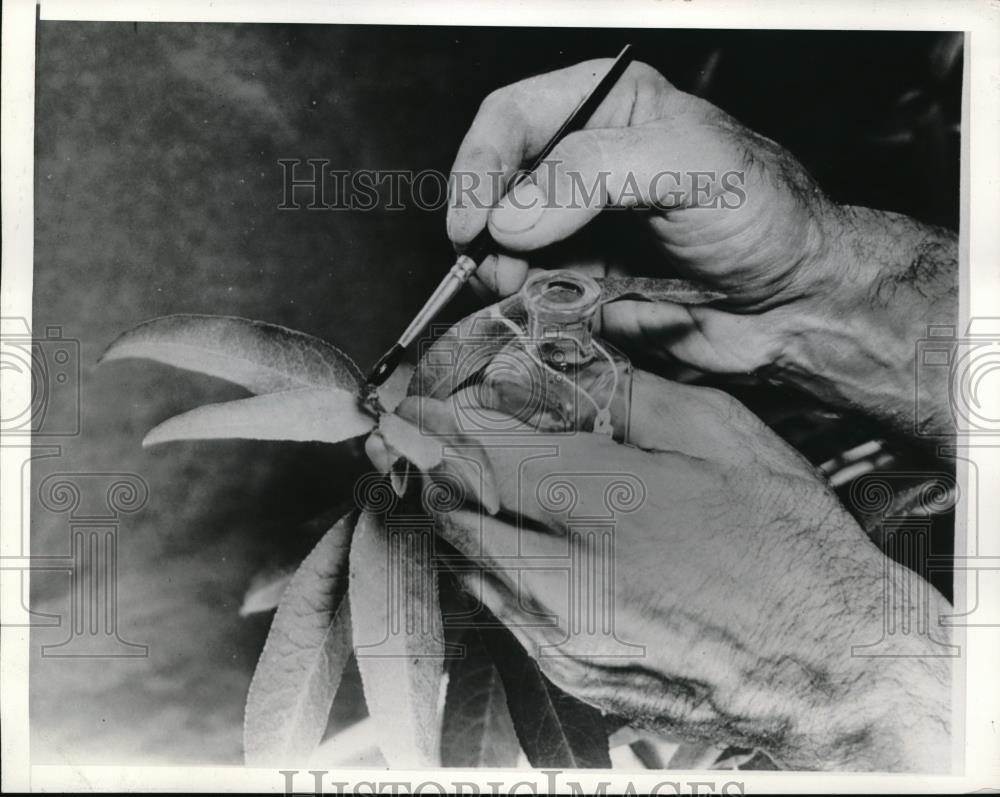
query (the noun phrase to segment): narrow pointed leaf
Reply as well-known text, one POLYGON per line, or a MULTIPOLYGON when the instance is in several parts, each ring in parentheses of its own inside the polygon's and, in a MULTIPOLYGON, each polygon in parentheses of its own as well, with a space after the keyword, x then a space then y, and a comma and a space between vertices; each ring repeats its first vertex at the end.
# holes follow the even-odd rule
POLYGON ((389 472, 390 482, 396 495, 400 498, 404 497, 409 482, 410 470, 410 464, 407 460, 400 458, 391 467, 389 472))
POLYGON ((440 464, 442 457, 442 445, 439 438, 424 433, 417 426, 394 414, 388 412, 379 419, 379 430, 384 441, 389 448, 412 462, 420 469, 426 471, 440 464))
POLYGON ((699 770, 711 768, 713 763, 717 760, 722 752, 723 748, 703 742, 682 742, 676 748, 667 765, 671 769, 699 770))
POLYGON ((441 747, 442 766, 462 767, 516 767, 520 753, 520 747, 507 706, 507 699, 500 676, 475 628, 470 628, 460 637, 465 649, 463 655, 454 659, 450 668, 444 712, 441 747))
POLYGON ((777 771, 782 769, 775 760, 770 757, 764 750, 757 750, 753 756, 748 760, 737 765, 736 769, 747 771, 760 770, 777 771))
POLYGON ((349 498, 290 528, 288 534, 283 536, 283 544, 280 552, 274 552, 256 574, 252 577, 239 612, 240 616, 272 611, 276 608, 286 587, 297 569, 319 541, 339 519, 354 508, 353 498, 349 498))
POLYGON ((336 387, 356 393, 364 378, 360 370, 350 357, 332 345, 315 337, 280 326, 236 317, 199 315, 171 315, 146 322, 123 334, 110 345, 101 358, 101 362, 133 358, 144 358, 217 377, 240 385, 254 393, 269 393, 305 387, 336 387))
POLYGON ((346 593, 348 558, 354 515, 343 518, 328 531, 297 570, 282 597, 251 683, 245 711, 244 744, 246 763, 253 766, 266 766, 307 759, 321 740, 344 668, 351 652, 351 625, 346 593))
POLYGON ((629 746, 632 753, 642 764, 646 769, 664 769, 667 765, 664 759, 664 752, 669 753, 677 746, 662 742, 658 743, 652 739, 644 736, 633 741, 629 746))
POLYGON ((564 768, 609 768, 611 764, 607 732, 601 711, 560 690, 546 678, 535 661, 524 650, 509 631, 500 624, 479 627, 481 634, 503 681, 510 713, 520 744, 532 766, 564 768))
POLYGON ((668 279, 635 277, 619 278, 610 278, 597 279, 602 287, 602 302, 606 303, 621 300, 658 301, 689 305, 703 304, 725 298, 725 294, 708 288, 692 281, 681 279, 668 279))
POLYGON ((390 766, 400 768, 438 766, 440 719, 438 705, 443 673, 444 651, 442 623, 437 588, 437 576, 430 559, 432 529, 387 529, 382 516, 363 512, 351 546, 349 592, 352 609, 355 651, 370 715, 375 723, 380 747, 390 766))
POLYGON ((726 748, 719 754, 718 758, 711 763, 710 768, 715 769, 739 769, 749 762, 754 759, 758 751, 753 748, 743 748, 730 746, 726 748))
POLYGON ((374 418, 362 411, 355 395, 337 388, 309 388, 269 394, 200 407, 169 419, 151 430, 143 441, 144 446, 179 440, 238 438, 242 439, 337 442, 364 434, 375 426, 374 418))
POLYGON ((399 456, 390 451, 379 431, 376 428, 365 440, 364 447, 365 453, 371 463, 379 473, 386 474, 390 472, 399 456))
POLYGON ((290 569, 272 570, 255 575, 245 594, 243 602, 239 610, 239 615, 243 617, 276 609, 285 590, 292 578, 294 571, 290 569))

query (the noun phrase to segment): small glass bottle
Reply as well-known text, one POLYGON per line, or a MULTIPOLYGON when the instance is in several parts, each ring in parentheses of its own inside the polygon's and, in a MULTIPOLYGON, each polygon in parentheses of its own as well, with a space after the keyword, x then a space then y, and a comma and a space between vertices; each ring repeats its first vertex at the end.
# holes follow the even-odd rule
POLYGON ((511 330, 512 338, 486 365, 480 387, 480 404, 508 414, 539 430, 549 432, 583 431, 609 435, 622 442, 628 440, 633 367, 627 358, 592 332, 600 308, 601 288, 592 278, 568 270, 538 272, 525 282, 520 292, 494 307, 495 318, 511 330))

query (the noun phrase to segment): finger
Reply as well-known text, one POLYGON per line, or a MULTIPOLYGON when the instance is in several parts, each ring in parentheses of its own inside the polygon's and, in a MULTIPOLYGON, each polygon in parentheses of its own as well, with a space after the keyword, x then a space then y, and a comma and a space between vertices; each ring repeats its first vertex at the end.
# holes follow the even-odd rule
POLYGON ((539 642, 534 639, 533 630, 538 629, 540 624, 538 616, 526 615, 520 610, 518 601, 504 584, 492 574, 486 571, 459 573, 459 578, 468 594, 480 604, 484 606, 499 620, 503 623, 529 655, 538 655, 539 642))
MULTIPOLYGON (((444 401, 423 397, 408 396, 399 406, 396 412, 430 434, 451 439, 454 448, 473 453, 482 466, 482 482, 488 482, 488 490, 481 483, 465 485, 477 495, 489 494, 491 508, 495 499, 504 508, 548 523, 559 516, 539 503, 547 500, 543 489, 532 492, 525 487, 532 484, 553 489, 545 477, 553 473, 578 471, 590 458, 604 473, 614 467, 640 472, 649 465, 631 455, 635 451, 594 435, 545 435, 489 406, 492 397, 471 387, 444 401)), ((649 452, 723 461, 732 460, 733 422, 747 427, 749 412, 728 394, 712 388, 680 384, 636 368, 633 374, 629 443, 649 452)), ((634 304, 639 315, 648 309, 685 310, 673 305, 640 302, 615 304, 634 304)), ((660 468, 670 464, 661 456, 657 462, 660 468)), ((469 474, 457 473, 465 481, 469 474)))
POLYGON ((505 166, 497 149, 487 141, 476 140, 462 145, 453 165, 449 181, 449 198, 446 225, 448 237, 458 250, 468 243, 485 227, 489 211, 503 194, 507 181, 518 165, 505 166))
MULTIPOLYGON (((465 245, 485 226, 488 208, 497 202, 504 193, 508 181, 526 160, 537 155, 613 62, 609 59, 597 59, 545 74, 526 79, 493 92, 483 101, 458 151, 452 170, 453 194, 448 216, 448 235, 456 245, 465 245)), ((648 87, 648 94, 668 94, 674 90, 660 74, 645 64, 632 63, 586 125, 600 127, 628 124, 639 86, 648 87)))
POLYGON ((384 474, 389 473, 394 462, 398 457, 390 452, 381 433, 376 429, 367 438, 365 442, 365 451, 371 463, 379 472, 384 474))
POLYGON ((641 341, 655 341, 661 350, 653 354, 666 354, 709 373, 750 373, 773 361, 778 355, 775 339, 752 317, 739 315, 715 308, 686 306, 665 302, 643 302, 621 301, 605 304, 602 308, 602 336, 626 349, 641 341))
POLYGON ((602 279, 608 274, 605 262, 597 256, 586 261, 576 258, 571 262, 559 260, 543 261, 541 266, 529 268, 525 279, 533 276, 538 273, 553 269, 566 270, 597 279, 602 279))
MULTIPOLYGON (((444 402, 424 397, 408 397, 396 412, 431 434, 452 436, 456 443, 463 439, 465 451, 474 440, 478 459, 485 460, 483 472, 496 491, 496 499, 503 508, 542 522, 562 522, 556 497, 560 489, 570 489, 552 474, 564 474, 571 483, 573 473, 585 472, 590 462, 601 473, 636 473, 642 477, 684 464, 670 460, 669 455, 724 461, 732 459, 733 421, 746 427, 749 412, 728 394, 712 388, 681 384, 638 369, 633 372, 629 443, 646 451, 616 444, 603 436, 582 434, 542 434, 490 406, 491 396, 475 388, 463 390, 444 402), (648 452, 660 455, 651 463, 648 452)), ((585 502, 596 498, 584 489, 577 489, 585 502)), ((644 308, 654 303, 634 303, 644 308)), ((472 484, 469 489, 483 489, 472 484)))
MULTIPOLYGON (((740 441, 753 439, 764 424, 731 395, 713 388, 676 383, 641 370, 635 370, 633 382, 630 442, 650 451, 676 452, 690 458, 688 473, 693 470, 693 462, 738 462, 746 452, 740 450, 740 441)), ((679 490, 679 483, 675 482, 670 488, 679 490)))
POLYGON ((579 540, 526 528, 519 524, 489 516, 484 517, 471 510, 459 509, 436 516, 438 532, 471 562, 490 574, 492 580, 513 598, 517 609, 524 615, 544 616, 552 609, 562 609, 566 590, 566 563, 571 560, 571 548, 579 546, 579 540))
POLYGON ((491 289, 474 273, 470 277, 468 283, 470 287, 478 298, 484 302, 491 302, 496 299, 491 289))
POLYGON ((529 270, 527 261, 522 258, 513 257, 503 254, 487 256, 476 272, 480 280, 492 294, 494 298, 498 297, 503 298, 517 292, 523 284, 528 274, 529 270))
POLYGON ((565 560, 569 553, 568 538, 533 530, 507 520, 479 513, 471 509, 460 508, 436 515, 437 528, 443 539, 470 560, 498 574, 510 588, 516 587, 518 572, 548 572, 552 570, 554 560, 565 560))
MULTIPOLYGON (((596 257, 591 262, 583 264, 554 262, 545 264, 544 267, 530 267, 527 260, 505 254, 488 255, 470 279, 470 284, 477 296, 487 302, 492 302, 512 295, 520 290, 526 280, 534 274, 549 268, 560 268, 598 278, 606 276, 605 266, 596 257)), ((594 330, 599 332, 600 319, 597 319, 598 327, 594 330)))
POLYGON ((725 177, 739 171, 740 154, 720 136, 707 135, 707 128, 699 123, 700 107, 689 104, 677 104, 677 115, 666 123, 636 127, 584 130, 567 136, 530 178, 518 183, 489 214, 489 230, 498 243, 513 251, 531 251, 564 239, 582 228, 606 207, 652 207, 662 210, 713 204, 723 191, 732 190, 725 177))
MULTIPOLYGON (((610 573, 614 563, 609 557, 609 539, 597 539, 608 534, 600 531, 591 540, 586 532, 566 537, 557 537, 489 518, 482 528, 483 552, 478 556, 469 552, 471 567, 462 573, 463 580, 470 592, 477 597, 512 630, 520 629, 537 644, 562 645, 568 642, 568 630, 585 617, 597 622, 596 612, 604 612, 608 595, 603 592, 604 579, 593 575, 610 573)), ((587 634, 581 653, 590 657, 600 654, 599 640, 587 634)), ((478 520, 466 513, 456 524, 467 528, 478 520)), ((453 518, 438 525, 444 529, 456 522, 453 518)))
POLYGON ((428 434, 453 434, 460 428, 464 437, 476 441, 495 484, 499 506, 506 511, 556 529, 566 530, 570 514, 595 517, 606 513, 604 490, 588 489, 587 477, 595 474, 620 474, 641 484, 651 481, 657 485, 669 483, 669 473, 676 465, 667 453, 652 454, 634 447, 620 445, 609 437, 585 433, 559 434, 542 433, 502 412, 489 408, 489 397, 480 395, 477 389, 467 389, 443 402, 423 397, 410 397, 400 404, 397 413, 417 424, 428 434))

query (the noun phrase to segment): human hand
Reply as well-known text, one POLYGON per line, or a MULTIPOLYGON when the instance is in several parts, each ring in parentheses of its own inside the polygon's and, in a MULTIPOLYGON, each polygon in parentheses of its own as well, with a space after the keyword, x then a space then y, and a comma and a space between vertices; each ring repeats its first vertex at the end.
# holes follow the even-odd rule
MULTIPOLYGON (((727 341, 748 334, 746 321, 813 290, 822 270, 827 222, 833 208, 789 152, 748 130, 710 103, 675 89, 662 75, 641 62, 631 65, 584 130, 565 137, 534 176, 501 200, 504 183, 539 150, 608 65, 593 60, 494 91, 483 103, 460 148, 453 167, 448 232, 456 246, 469 242, 486 224, 505 252, 487 259, 477 273, 478 281, 502 296, 518 289, 531 265, 575 267, 597 276, 624 271, 655 275, 672 270, 706 282, 728 295, 725 308, 689 308, 661 303, 619 302, 604 308, 604 335, 630 343, 647 340, 656 353, 667 351, 708 370, 750 370, 761 365, 772 343, 733 349, 727 341), (605 208, 645 209, 640 213, 620 214, 603 251, 580 253, 545 249, 579 232, 605 208)), ((755 329, 763 338, 766 324, 755 329)))
MULTIPOLYGON (((483 571, 464 575, 467 589, 504 621, 552 681, 570 694, 639 725, 691 739, 759 747, 790 768, 898 770, 945 769, 948 761, 948 660, 922 657, 936 650, 916 634, 897 658, 853 657, 852 646, 880 640, 883 627, 883 585, 909 586, 918 577, 887 560, 846 513, 804 460, 733 399, 718 391, 675 384, 638 372, 633 401, 635 448, 596 435, 476 435, 456 419, 469 395, 461 394, 447 403, 419 396, 406 399, 396 411, 432 434, 448 435, 462 426, 462 444, 480 443, 495 477, 502 511, 494 517, 468 507, 442 516, 440 533, 483 571), (608 512, 606 488, 630 484, 632 497, 615 517, 612 537, 592 534, 608 512), (582 607, 609 607, 610 615, 579 614, 582 607), (587 632, 611 621, 614 633, 587 632)), ((948 605, 928 586, 929 605, 906 604, 900 613, 929 612, 932 628, 948 605)))
POLYGON ((762 372, 779 381, 794 384, 833 404, 860 409, 912 433, 915 423, 936 432, 947 431, 947 386, 923 382, 929 393, 916 403, 931 410, 915 418, 913 348, 930 323, 955 323, 957 258, 955 236, 895 214, 840 206, 829 200, 794 157, 780 145, 757 134, 705 100, 679 91, 649 65, 632 63, 585 129, 565 137, 531 180, 504 196, 505 185, 522 165, 536 154, 610 63, 598 59, 497 89, 483 102, 462 143, 453 166, 448 234, 459 249, 487 225, 503 251, 484 260, 472 283, 484 294, 505 296, 519 289, 531 267, 577 268, 595 276, 629 274, 651 276, 671 274, 694 278, 726 294, 726 299, 702 306, 626 301, 604 305, 601 334, 631 353, 674 359, 712 373, 762 372), (610 208, 630 211, 600 214, 610 208))

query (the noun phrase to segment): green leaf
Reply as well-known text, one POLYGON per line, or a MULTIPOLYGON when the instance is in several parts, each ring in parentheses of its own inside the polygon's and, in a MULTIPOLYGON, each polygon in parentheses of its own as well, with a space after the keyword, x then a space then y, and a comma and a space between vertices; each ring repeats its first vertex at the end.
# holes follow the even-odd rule
POLYGON ((394 491, 399 498, 403 498, 409 483, 410 470, 411 464, 406 460, 401 458, 392 465, 389 472, 390 483, 394 491))
POLYGON ((710 769, 723 751, 723 748, 703 742, 681 742, 669 760, 667 767, 671 769, 699 770, 710 769))
POLYGON ((352 609, 355 651, 370 715, 375 723, 382 752, 392 768, 439 766, 439 697, 443 674, 444 650, 442 623, 437 588, 437 575, 431 560, 433 530, 429 528, 387 528, 383 516, 363 512, 351 547, 349 592, 352 609))
POLYGON ((535 661, 528 655, 510 632, 495 619, 490 624, 480 624, 480 632, 504 685, 511 717, 522 748, 532 767, 579 768, 611 768, 607 731, 602 712, 560 690, 546 678, 535 661))
POLYGON ((243 617, 276 609, 285 590, 292 578, 294 571, 289 569, 271 569, 256 574, 251 581, 238 614, 243 617))
POLYGON ((111 344, 102 356, 100 362, 137 358, 149 359, 184 369, 207 374, 238 384, 257 394, 277 392, 306 387, 335 387, 356 393, 364 380, 363 374, 350 357, 335 347, 315 337, 280 326, 236 317, 197 315, 171 315, 146 322, 123 334, 111 344))
POLYGON ((306 759, 320 742, 328 721, 330 709, 351 651, 351 626, 345 578, 354 517, 352 513, 344 517, 329 530, 302 563, 283 594, 250 687, 245 711, 244 746, 246 764, 253 766, 272 766, 306 759))
POLYGON ((207 405, 168 419, 150 431, 142 442, 144 446, 179 440, 237 438, 241 439, 336 442, 364 434, 374 428, 375 420, 362 410, 355 394, 336 388, 308 388, 262 395, 223 403, 207 405))
POLYGON ((658 301, 689 305, 699 305, 725 298, 725 294, 708 288, 692 281, 681 279, 668 279, 636 277, 614 278, 610 277, 596 280, 602 287, 602 302, 607 303, 621 300, 658 301))
POLYGON ((423 433, 418 427, 406 420, 392 413, 386 413, 379 419, 379 431, 386 445, 393 451, 409 460, 424 472, 435 467, 442 461, 442 444, 439 438, 423 433))
POLYGON ((484 645, 477 629, 469 627, 460 639, 465 648, 464 655, 453 659, 449 674, 442 729, 441 756, 443 766, 470 767, 514 767, 518 762, 520 747, 507 706, 507 698, 501 678, 484 645))

